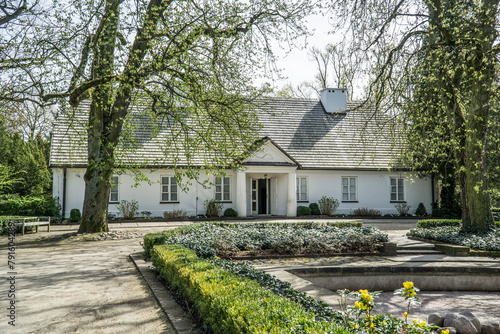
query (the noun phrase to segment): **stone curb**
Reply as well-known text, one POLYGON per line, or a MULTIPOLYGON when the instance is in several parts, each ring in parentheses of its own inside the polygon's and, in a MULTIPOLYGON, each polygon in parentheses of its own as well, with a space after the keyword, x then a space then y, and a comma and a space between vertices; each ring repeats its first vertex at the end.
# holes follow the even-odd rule
POLYGON ((164 312, 172 324, 176 332, 179 334, 201 333, 196 327, 189 316, 184 312, 167 290, 159 281, 154 273, 150 268, 151 262, 146 262, 142 256, 142 252, 129 254, 129 256, 142 276, 164 312))

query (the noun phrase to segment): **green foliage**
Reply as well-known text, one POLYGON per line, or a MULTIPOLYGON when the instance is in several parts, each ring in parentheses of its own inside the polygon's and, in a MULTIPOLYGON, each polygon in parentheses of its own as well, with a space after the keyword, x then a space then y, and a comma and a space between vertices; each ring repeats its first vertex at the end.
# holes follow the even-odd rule
POLYGON ((70 218, 69 216, 68 221, 73 222, 79 222, 81 218, 81 213, 79 209, 73 208, 75 209, 71 209, 70 214, 70 218))
POLYGON ((416 210, 415 214, 419 217, 424 217, 428 215, 427 211, 426 210, 425 205, 423 203, 419 203, 419 204, 416 210))
POLYGON ((138 202, 136 200, 126 201, 128 200, 123 200, 117 205, 117 209, 125 220, 133 220, 138 212, 139 208, 138 202))
POLYGON ((412 207, 405 202, 401 203, 399 203, 395 205, 395 207, 397 210, 400 216, 407 216, 409 211, 411 208, 412 207))
POLYGON ((298 206, 297 209, 297 216, 311 215, 311 209, 309 207, 303 206, 298 206))
POLYGON ((9 215, 32 216, 59 216, 59 209, 54 198, 45 195, 35 196, 22 196, 16 195, 5 195, 0 197, 0 215, 9 215))
POLYGON ((461 220, 449 219, 430 219, 428 220, 422 220, 417 222, 417 228, 430 228, 448 226, 461 226, 461 220))
POLYGON ((52 185, 51 180, 51 172, 48 167, 47 158, 47 153, 49 149, 49 142, 38 136, 34 139, 27 142, 17 133, 10 133, 0 127, 0 160, 3 164, 0 167, 0 194, 17 194, 21 196, 33 195, 38 196, 45 194, 51 194, 52 185), (1 180, 7 176, 6 184, 1 180))
POLYGON ((309 207, 311 210, 311 214, 314 215, 321 215, 321 212, 317 203, 311 203, 309 206, 309 207))
MULTIPOLYGON (((387 241, 387 235, 374 228, 360 227, 340 227, 323 223, 289 224, 255 224, 249 223, 243 224, 202 223, 189 226, 164 232, 165 244, 180 244, 195 251, 198 256, 206 258, 217 256, 230 256, 240 251, 256 252, 260 250, 270 250, 279 254, 295 254, 299 252, 308 253, 371 252, 378 250, 380 242, 387 241)), ((163 240, 161 236, 153 235, 153 240, 163 240)), ((150 247, 155 243, 145 242, 145 247, 150 247)), ((148 248, 145 253, 151 252, 148 248)))
POLYGON ((193 251, 184 248, 177 245, 157 246, 153 247, 152 261, 162 277, 177 291, 181 294, 197 312, 214 333, 285 333, 295 332, 306 333, 330 332, 347 334, 347 331, 330 322, 320 322, 314 320, 314 314, 305 310, 298 304, 286 298, 278 296, 272 292, 259 286, 254 280, 243 278, 225 270, 209 262, 197 258, 193 251))
POLYGON ((370 209, 365 207, 366 208, 360 208, 353 210, 353 211, 352 215, 355 216, 366 217, 370 217, 381 216, 381 212, 378 210, 374 209, 370 209))
POLYGON ((451 225, 444 225, 444 226, 413 229, 409 232, 411 236, 443 242, 453 244, 471 247, 472 249, 490 251, 500 251, 500 229, 495 227, 488 232, 482 233, 466 233, 461 231, 461 226, 451 225))
POLYGON ((224 212, 224 217, 237 217, 238 215, 237 211, 232 208, 227 208, 224 212))
POLYGON ((9 228, 8 224, 10 219, 13 218, 19 218, 15 216, 0 216, 0 235, 3 235, 8 233, 9 228))
POLYGON ((215 200, 205 200, 204 205, 204 206, 206 210, 206 216, 210 218, 215 217, 219 217, 221 211, 223 207, 223 203, 220 202, 215 200))
POLYGON ((324 196, 318 201, 320 212, 321 210, 321 214, 330 216, 335 212, 339 205, 339 204, 338 200, 331 197, 324 196))

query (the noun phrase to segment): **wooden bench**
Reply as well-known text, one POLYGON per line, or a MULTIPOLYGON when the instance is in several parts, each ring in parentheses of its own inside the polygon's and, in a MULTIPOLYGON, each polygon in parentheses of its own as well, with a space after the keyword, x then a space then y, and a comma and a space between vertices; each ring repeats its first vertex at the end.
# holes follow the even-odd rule
POLYGON ((22 235, 26 234, 25 233, 25 227, 30 226, 35 226, 35 232, 38 232, 38 226, 42 226, 46 225, 47 227, 47 232, 50 232, 50 217, 27 217, 25 218, 16 218, 10 219, 10 222, 14 223, 14 226, 21 226, 22 228, 22 235))

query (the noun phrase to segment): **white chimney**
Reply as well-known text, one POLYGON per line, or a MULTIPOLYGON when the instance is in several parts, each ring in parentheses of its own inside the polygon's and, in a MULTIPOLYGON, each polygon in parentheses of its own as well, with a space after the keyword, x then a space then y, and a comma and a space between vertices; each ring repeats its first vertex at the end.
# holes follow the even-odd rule
POLYGON ((343 88, 326 88, 321 91, 321 96, 320 100, 324 108, 327 113, 345 113, 346 111, 345 107, 347 103, 347 90, 343 88))

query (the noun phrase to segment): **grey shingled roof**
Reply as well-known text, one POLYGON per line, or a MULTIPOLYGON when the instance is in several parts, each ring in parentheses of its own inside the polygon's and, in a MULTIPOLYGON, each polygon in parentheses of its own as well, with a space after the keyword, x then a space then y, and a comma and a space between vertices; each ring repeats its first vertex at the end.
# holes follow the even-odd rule
MULTIPOLYGON (((326 114, 320 100, 292 98, 272 98, 258 102, 259 117, 262 124, 261 137, 267 137, 295 161, 299 164, 300 169, 389 169, 401 145, 394 145, 394 133, 391 129, 391 123, 386 117, 366 108, 356 108, 359 104, 349 102, 345 114, 326 114)), ((62 117, 53 125, 50 166, 85 166, 87 161, 87 147, 85 133, 87 118, 88 103, 83 103, 75 110, 74 117, 62 117)), ((164 154, 161 145, 163 138, 170 132, 161 130, 157 136, 153 135, 146 125, 148 121, 147 117, 137 113, 141 107, 131 109, 136 125, 134 131, 140 143, 139 149, 132 153, 126 154, 121 158, 124 163, 133 162, 153 166, 168 166, 172 164, 164 154)), ((198 158, 193 160, 194 164, 203 165, 204 154, 199 154, 198 158)), ((183 163, 178 161, 178 165, 183 163)))

